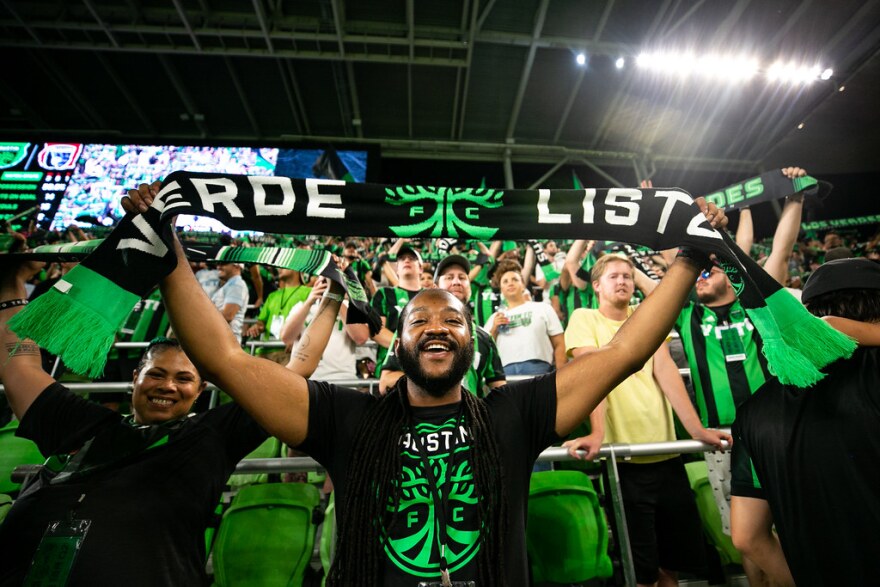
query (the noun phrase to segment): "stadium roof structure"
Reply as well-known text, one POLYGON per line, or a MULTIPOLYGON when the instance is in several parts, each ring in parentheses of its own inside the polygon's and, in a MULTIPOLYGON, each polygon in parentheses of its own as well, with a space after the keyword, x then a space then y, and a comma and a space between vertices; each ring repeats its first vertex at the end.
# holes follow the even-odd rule
POLYGON ((434 2, 409 0, 0 0, 0 39, 5 68, 0 80, 0 133, 4 135, 101 137, 117 141, 198 141, 279 143, 299 140, 379 144, 385 157, 587 165, 593 168, 624 167, 646 178, 656 166, 747 171, 794 161, 818 173, 878 172, 880 68, 880 3, 876 0, 795 1, 779 0, 463 0, 434 2), (642 52, 690 52, 694 55, 749 55, 761 63, 759 74, 740 80, 720 62, 706 75, 658 72, 635 65, 642 52), (833 68, 831 78, 806 84, 768 80, 767 68, 775 61, 833 68))

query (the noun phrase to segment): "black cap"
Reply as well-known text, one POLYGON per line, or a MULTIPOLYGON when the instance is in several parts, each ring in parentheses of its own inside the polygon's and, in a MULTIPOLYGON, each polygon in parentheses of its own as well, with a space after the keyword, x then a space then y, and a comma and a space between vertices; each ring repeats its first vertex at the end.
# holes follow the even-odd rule
POLYGON ((842 247, 835 247, 828 250, 825 254, 825 262, 829 262, 834 260, 841 259, 854 258, 854 254, 850 248, 841 246, 842 247))
POLYGON ((411 254, 415 256, 419 263, 423 262, 422 258, 419 252, 415 249, 407 245, 403 245, 399 250, 397 254, 397 258, 407 253, 411 254))
POLYGON ((880 289, 880 264, 864 258, 854 258, 850 259, 839 259, 828 262, 822 265, 811 274, 803 288, 801 300, 806 303, 819 296, 830 292, 847 289, 880 289))
POLYGON ((436 284, 439 278, 448 266, 457 265, 464 269, 465 273, 469 273, 471 269, 470 262, 464 257, 460 255, 455 254, 449 255, 442 259, 438 264, 434 274, 434 280, 436 284))

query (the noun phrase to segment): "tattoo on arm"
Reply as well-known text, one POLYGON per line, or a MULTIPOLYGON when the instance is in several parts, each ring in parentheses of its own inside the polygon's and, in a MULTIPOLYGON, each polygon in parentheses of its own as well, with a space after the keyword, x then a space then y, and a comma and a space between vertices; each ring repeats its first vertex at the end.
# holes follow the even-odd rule
POLYGON ((40 356, 40 350, 38 345, 31 341, 20 341, 13 343, 6 343, 6 348, 8 356, 11 358, 15 356, 40 356))
POLYGON ((296 348, 294 354, 295 359, 302 362, 306 361, 310 357, 310 353, 308 352, 308 348, 310 345, 310 336, 306 333, 304 333, 301 340, 300 344, 296 348))

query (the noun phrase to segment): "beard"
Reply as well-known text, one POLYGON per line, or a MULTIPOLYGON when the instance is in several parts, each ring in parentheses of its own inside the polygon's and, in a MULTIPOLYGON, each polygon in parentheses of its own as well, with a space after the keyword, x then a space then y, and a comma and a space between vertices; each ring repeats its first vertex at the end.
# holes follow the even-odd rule
MULTIPOLYGON (((473 344, 468 344, 462 347, 453 348, 453 356, 451 368, 443 375, 438 377, 433 377, 427 374, 420 364, 418 345, 412 351, 400 343, 397 350, 397 357, 404 373, 407 378, 433 397, 438 398, 444 396, 453 387, 461 382, 465 374, 473 362, 474 356, 473 344)), ((446 340, 450 345, 452 341, 446 340)), ((430 338, 425 342, 430 342, 430 338)))

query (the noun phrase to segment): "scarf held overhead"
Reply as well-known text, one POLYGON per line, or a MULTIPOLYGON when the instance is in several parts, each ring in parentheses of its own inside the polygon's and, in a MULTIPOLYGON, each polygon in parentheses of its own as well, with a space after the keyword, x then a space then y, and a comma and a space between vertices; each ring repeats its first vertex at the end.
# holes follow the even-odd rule
POLYGON ((211 216, 233 229, 282 233, 343 234, 406 238, 468 238, 478 240, 548 238, 586 238, 637 243, 659 250, 685 245, 716 254, 730 278, 737 294, 763 338, 768 364, 781 381, 808 386, 822 377, 818 369, 853 350, 852 342, 809 313, 721 232, 712 229, 688 193, 675 189, 498 190, 489 188, 455 188, 347 183, 339 180, 249 176, 206 173, 174 172, 166 178, 150 208, 142 215, 127 215, 97 249, 52 288, 9 322, 18 335, 31 338, 51 352, 62 356, 68 366, 83 373, 100 371, 114 335, 134 304, 176 267, 171 219, 179 214, 211 216))

